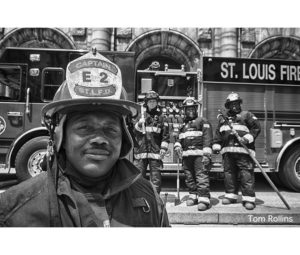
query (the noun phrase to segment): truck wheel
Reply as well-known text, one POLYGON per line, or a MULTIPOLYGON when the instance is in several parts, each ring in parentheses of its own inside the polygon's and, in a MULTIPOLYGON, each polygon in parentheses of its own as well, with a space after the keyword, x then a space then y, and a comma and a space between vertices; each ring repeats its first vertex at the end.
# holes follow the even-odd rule
POLYGON ((288 152, 288 154, 284 157, 283 168, 280 170, 279 175, 281 180, 284 184, 287 187, 295 191, 296 191, 300 192, 300 149, 296 147, 292 149, 288 152))
POLYGON ((19 181, 23 181, 28 179, 41 173, 42 171, 41 164, 45 155, 49 138, 50 137, 44 136, 40 136, 42 137, 37 137, 30 140, 24 144, 18 152, 16 156, 15 163, 15 168, 17 177, 19 181))

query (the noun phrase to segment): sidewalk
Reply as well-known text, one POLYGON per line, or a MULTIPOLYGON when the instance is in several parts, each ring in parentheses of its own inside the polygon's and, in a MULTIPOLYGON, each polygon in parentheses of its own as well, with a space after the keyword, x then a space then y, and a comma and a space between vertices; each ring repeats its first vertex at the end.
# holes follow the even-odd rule
MULTIPOLYGON (((222 192, 211 192, 211 203, 212 207, 208 210, 203 212, 197 210, 197 205, 189 207, 187 207, 185 202, 188 197, 188 192, 180 192, 181 203, 176 206, 174 204, 177 193, 175 192, 168 192, 168 197, 166 205, 169 218, 170 224, 183 224, 187 225, 210 224, 228 224, 235 225, 239 224, 244 225, 296 225, 300 226, 300 202, 299 193, 293 193, 285 191, 281 193, 291 208, 289 211, 275 192, 256 192, 256 208, 251 211, 245 209, 242 205, 240 196, 237 204, 227 205, 222 205, 221 201, 224 195, 222 192)), ((166 192, 161 192, 160 196, 164 200, 166 192)))

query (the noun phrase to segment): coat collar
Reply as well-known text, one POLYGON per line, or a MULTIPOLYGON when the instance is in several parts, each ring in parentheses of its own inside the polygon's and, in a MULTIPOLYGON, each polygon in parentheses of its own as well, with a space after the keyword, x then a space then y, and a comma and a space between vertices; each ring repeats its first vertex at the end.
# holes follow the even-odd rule
POLYGON ((115 168, 111 178, 110 184, 107 190, 104 195, 105 200, 106 199, 126 189, 132 185, 137 179, 141 177, 141 173, 131 162, 126 159, 123 159, 118 161, 115 168))
MULTIPOLYGON (((104 199, 108 199, 114 195, 126 189, 132 185, 135 181, 141 177, 141 173, 131 162, 125 159, 118 160, 108 181, 109 182, 102 196, 104 199)), ((61 175, 59 179, 58 189, 57 191, 58 195, 66 195, 72 197, 70 190, 70 181, 67 176, 61 175)))

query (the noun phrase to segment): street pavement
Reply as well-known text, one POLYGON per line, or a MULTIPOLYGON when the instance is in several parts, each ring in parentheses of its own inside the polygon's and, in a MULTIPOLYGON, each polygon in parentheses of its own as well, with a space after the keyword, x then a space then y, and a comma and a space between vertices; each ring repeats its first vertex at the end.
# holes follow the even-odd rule
MULTIPOLYGON (((171 226, 213 226, 217 225, 226 226, 300 226, 300 194, 281 187, 277 187, 284 198, 292 209, 288 210, 285 205, 260 173, 256 173, 256 208, 251 211, 246 210, 242 205, 240 195, 238 203, 229 205, 222 205, 221 201, 224 195, 224 188, 223 181, 219 180, 211 180, 211 208, 203 212, 197 210, 197 205, 188 207, 186 205, 186 201, 188 197, 187 189, 184 183, 184 178, 180 178, 180 204, 175 205, 175 198, 177 198, 176 185, 176 178, 163 176, 163 186, 160 195, 163 200, 166 201, 166 207, 171 226)), ((13 169, 11 175, 0 170, 0 193, 4 191, 11 186, 17 184, 16 176, 13 169)))

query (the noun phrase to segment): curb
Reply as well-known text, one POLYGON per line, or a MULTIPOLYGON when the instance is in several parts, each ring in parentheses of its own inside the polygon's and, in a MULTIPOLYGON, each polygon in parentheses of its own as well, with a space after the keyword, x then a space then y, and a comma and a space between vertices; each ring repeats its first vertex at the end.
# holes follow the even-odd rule
MULTIPOLYGON (((256 199, 256 208, 253 210, 246 210, 242 205, 240 197, 236 204, 224 205, 220 202, 223 195, 223 192, 212 192, 211 201, 211 208, 205 211, 197 211, 197 205, 187 207, 185 202, 188 197, 188 192, 181 192, 181 202, 178 206, 174 203, 176 196, 176 192, 169 192, 166 204, 166 208, 168 215, 170 224, 179 225, 179 224, 188 225, 210 224, 219 225, 279 225, 300 225, 300 202, 297 196, 289 197, 291 210, 287 209, 280 199, 270 199, 271 197, 267 194, 259 193, 259 198, 256 199)), ((162 198, 164 202, 164 195, 161 194, 162 198)))
POLYGON ((168 207, 167 205, 167 210, 170 223, 171 224, 197 225, 204 224, 211 224, 252 225, 300 225, 300 208, 293 208, 292 210, 288 210, 283 208, 278 208, 258 207, 252 211, 246 211, 246 209, 242 208, 233 207, 229 208, 212 208, 207 211, 203 212, 197 211, 197 206, 187 207, 180 206, 178 207, 168 207))

